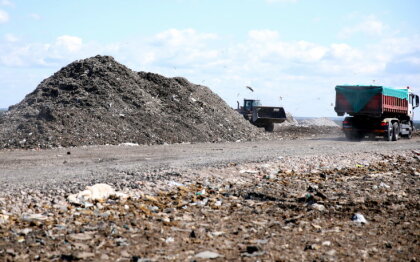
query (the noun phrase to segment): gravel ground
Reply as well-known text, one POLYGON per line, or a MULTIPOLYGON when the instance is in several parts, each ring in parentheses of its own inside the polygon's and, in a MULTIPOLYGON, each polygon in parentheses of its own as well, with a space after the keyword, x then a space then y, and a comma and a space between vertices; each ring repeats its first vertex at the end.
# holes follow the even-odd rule
POLYGON ((349 142, 336 135, 316 135, 306 133, 295 140, 274 133, 275 139, 257 142, 182 144, 151 146, 97 146, 43 150, 0 150, 0 259, 7 261, 52 260, 156 261, 204 261, 210 259, 217 261, 354 261, 415 261, 419 260, 420 221, 419 210, 420 176, 419 137, 395 142, 373 141, 349 142), (67 196, 95 183, 107 183, 130 197, 122 199, 113 197, 86 205, 75 205, 67 202, 67 196))

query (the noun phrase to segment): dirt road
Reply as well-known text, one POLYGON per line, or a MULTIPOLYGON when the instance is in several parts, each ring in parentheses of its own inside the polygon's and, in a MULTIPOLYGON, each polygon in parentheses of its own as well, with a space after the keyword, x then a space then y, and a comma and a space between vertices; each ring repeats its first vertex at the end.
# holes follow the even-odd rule
POLYGON ((396 142, 374 141, 350 142, 341 137, 333 136, 323 136, 292 140, 275 140, 256 142, 186 144, 146 146, 96 146, 56 149, 36 151, 30 150, 0 151, 0 191, 16 187, 20 188, 27 186, 33 188, 55 187, 64 184, 76 184, 82 187, 93 182, 116 182, 120 179, 124 179, 128 173, 140 180, 142 174, 151 172, 176 170, 180 171, 192 168, 225 166, 230 163, 245 163, 275 160, 281 157, 293 157, 319 155, 337 155, 361 152, 374 152, 389 153, 420 148, 420 138, 416 137, 410 140, 403 139, 396 142))

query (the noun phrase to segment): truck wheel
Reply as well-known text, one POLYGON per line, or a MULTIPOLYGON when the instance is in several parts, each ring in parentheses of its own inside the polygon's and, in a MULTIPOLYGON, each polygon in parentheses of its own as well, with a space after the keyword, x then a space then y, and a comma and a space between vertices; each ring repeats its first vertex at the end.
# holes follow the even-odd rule
POLYGON ((360 132, 356 131, 352 131, 350 132, 345 132, 346 139, 352 141, 360 141, 364 138, 364 134, 360 132))
POLYGON ((392 141, 393 133, 393 126, 392 128, 388 128, 388 130, 384 137, 385 141, 392 141))
POLYGON ((352 140, 353 138, 353 136, 351 132, 346 132, 344 133, 347 140, 352 140))
POLYGON ((273 132, 274 130, 274 123, 271 123, 265 126, 265 131, 269 132, 273 132))
POLYGON ((412 132, 414 129, 413 124, 412 126, 411 121, 409 125, 409 130, 407 135, 405 136, 407 139, 411 139, 412 137, 412 132))
POLYGON ((392 126, 392 131, 393 129, 392 136, 392 141, 397 141, 399 138, 399 124, 396 122, 394 122, 392 126))
POLYGON ((409 134, 407 135, 407 139, 411 139, 412 137, 412 132, 413 131, 409 130, 409 134))

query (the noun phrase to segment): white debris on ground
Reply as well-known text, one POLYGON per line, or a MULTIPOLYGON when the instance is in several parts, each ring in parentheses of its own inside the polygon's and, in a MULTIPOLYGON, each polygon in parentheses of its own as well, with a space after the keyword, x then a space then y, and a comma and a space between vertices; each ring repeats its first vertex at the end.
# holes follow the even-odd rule
POLYGON ((94 184, 96 185, 86 187, 86 190, 80 192, 76 194, 72 194, 67 197, 68 201, 73 204, 85 206, 89 206, 93 205, 93 202, 102 202, 107 200, 108 198, 113 197, 120 199, 127 199, 128 195, 124 193, 120 192, 116 192, 112 186, 105 184, 94 184))
POLYGON ((304 126, 323 126, 334 127, 338 127, 339 125, 337 123, 330 119, 326 118, 315 118, 313 119, 307 119, 300 121, 299 120, 299 125, 304 126))
POLYGON ((281 127, 295 126, 300 127, 320 127, 318 126, 325 127, 339 127, 339 125, 331 119, 323 117, 321 118, 311 118, 300 120, 295 119, 291 113, 290 112, 286 112, 286 121, 283 122, 278 125, 281 127))
POLYGON ((122 143, 118 145, 120 146, 139 146, 139 144, 137 143, 125 142, 127 143, 122 143))

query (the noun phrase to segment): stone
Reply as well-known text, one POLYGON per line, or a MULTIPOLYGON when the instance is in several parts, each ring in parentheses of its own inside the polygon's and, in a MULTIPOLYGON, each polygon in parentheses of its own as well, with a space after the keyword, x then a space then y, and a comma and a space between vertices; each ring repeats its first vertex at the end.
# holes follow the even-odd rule
POLYGON ((199 258, 208 259, 214 259, 220 257, 221 257, 221 255, 215 252, 209 251, 205 251, 201 252, 195 255, 195 257, 199 258))
POLYGON ((42 222, 47 220, 48 218, 47 216, 40 214, 23 214, 22 216, 22 220, 28 222, 42 222))
POLYGON ((69 237, 70 239, 75 240, 89 240, 93 238, 93 234, 95 234, 95 232, 86 232, 84 233, 80 233, 70 234, 69 237))
POLYGON ((315 203, 311 205, 312 208, 319 211, 324 211, 326 210, 325 206, 320 204, 315 203))

